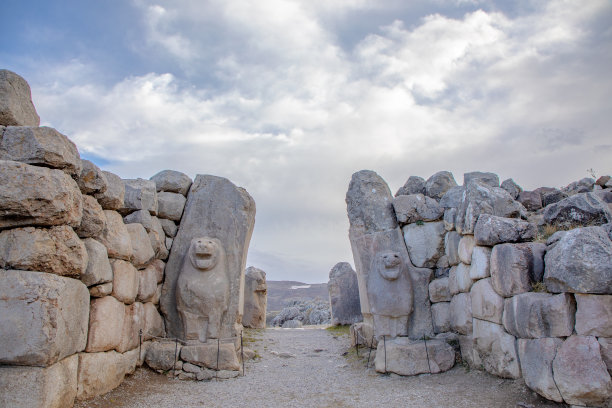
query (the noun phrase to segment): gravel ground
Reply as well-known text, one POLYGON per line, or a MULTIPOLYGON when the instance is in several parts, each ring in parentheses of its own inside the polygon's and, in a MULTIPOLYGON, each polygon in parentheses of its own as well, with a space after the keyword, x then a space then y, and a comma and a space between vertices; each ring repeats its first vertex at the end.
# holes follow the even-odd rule
POLYGON ((342 356, 349 348, 349 337, 344 334, 336 334, 317 326, 300 329, 272 329, 249 331, 246 335, 251 342, 246 346, 257 351, 261 358, 246 364, 246 376, 234 379, 205 382, 181 381, 165 377, 145 368, 140 369, 115 390, 103 396, 76 404, 77 408, 144 407, 175 408, 186 407, 376 407, 384 405, 388 407, 501 407, 566 407, 566 405, 548 402, 526 388, 522 380, 505 380, 474 370, 469 371, 458 365, 446 373, 411 377, 378 374, 371 369, 365 370, 365 359, 355 357, 354 352, 342 356))

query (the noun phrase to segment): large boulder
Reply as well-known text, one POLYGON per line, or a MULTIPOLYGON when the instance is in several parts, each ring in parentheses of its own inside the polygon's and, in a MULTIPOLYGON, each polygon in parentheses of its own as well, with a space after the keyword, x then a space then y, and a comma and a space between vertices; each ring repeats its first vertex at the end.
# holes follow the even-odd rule
POLYGON ((547 399, 563 403, 563 399, 555 383, 552 366, 558 348, 564 341, 558 338, 540 338, 538 339, 518 339, 518 347, 521 370, 525 383, 528 387, 547 399))
POLYGON ((144 227, 141 224, 136 223, 132 224, 128 224, 125 226, 131 239, 132 253, 132 263, 139 269, 143 268, 155 257, 155 253, 153 249, 148 235, 144 227))
MULTIPOLYGON (((179 276, 186 270, 184 281, 187 286, 192 278, 197 280, 191 284, 202 285, 197 279, 205 279, 213 273, 220 274, 215 289, 223 293, 228 293, 227 302, 216 303, 225 312, 219 324, 219 337, 231 337, 236 335, 236 325, 242 313, 244 282, 244 274, 247 252, 255 221, 255 203, 246 190, 237 187, 227 179, 208 175, 197 175, 191 187, 179 230, 173 244, 172 249, 165 271, 166 276, 160 302, 161 309, 165 317, 167 333, 169 337, 185 338, 186 334, 177 309, 177 301, 190 301, 177 295, 179 276), (207 251, 208 254, 217 256, 224 251, 225 271, 222 263, 217 262, 211 269, 204 265, 205 272, 195 267, 189 258, 196 256, 196 251, 207 251)), ((199 304, 207 294, 200 290, 197 295, 199 304)))
POLYGON ((449 277, 443 277, 443 278, 432 280, 429 286, 429 293, 431 303, 442 302, 447 302, 451 300, 451 296, 449 290, 449 277))
POLYGON ((504 308, 504 299, 495 292, 492 287, 490 282, 490 278, 480 280, 473 285, 470 292, 472 317, 489 321, 494 323, 501 324, 504 308))
POLYGON ((163 320, 156 307, 153 303, 149 302, 143 304, 143 315, 144 319, 143 324, 143 341, 149 340, 155 337, 164 337, 164 325, 163 320))
POLYGON ((139 279, 139 275, 137 270, 131 263, 117 259, 111 259, 111 266, 113 270, 113 289, 112 296, 113 296, 120 301, 126 304, 130 304, 134 302, 138 293, 139 279))
POLYGON ((468 364, 471 368, 481 369, 482 363, 478 354, 474 348, 474 340, 472 335, 458 335, 461 357, 464 362, 468 364))
POLYGON ((153 298, 157 289, 157 281, 158 277, 157 266, 154 262, 142 270, 138 271, 139 279, 138 291, 137 300, 140 302, 150 302, 153 298))
POLYGON ((72 407, 77 393, 77 377, 78 355, 74 354, 48 367, 16 366, 0 366, 0 406, 8 408, 29 408, 33 407, 60 408, 72 407))
POLYGON ((488 321, 477 319, 473 319, 473 328, 474 348, 486 371, 499 377, 516 379, 520 378, 521 374, 516 347, 516 341, 515 337, 505 332, 502 326, 488 321))
POLYGON ((159 219, 160 222, 162 226, 164 232, 166 236, 170 238, 174 238, 175 237, 177 232, 178 232, 178 227, 174 221, 165 219, 159 219))
POLYGON ((496 292, 501 296, 508 297, 532 290, 532 283, 541 281, 544 269, 543 260, 544 252, 546 248, 545 244, 537 243, 526 243, 512 244, 509 243, 497 245, 493 248, 490 260, 491 283, 496 292))
POLYGON ((465 188, 465 192, 461 203, 457 210, 456 227, 457 231, 462 234, 473 234, 478 217, 482 214, 488 214, 510 218, 526 218, 526 209, 519 203, 514 200, 506 190, 498 187, 493 187, 477 179, 469 182, 465 188))
POLYGON ((533 191, 540 194, 542 206, 546 207, 551 204, 558 202, 568 197, 568 195, 560 190, 556 188, 546 187, 540 187, 533 191))
POLYGON ((442 302, 438 303, 432 304, 431 308, 433 327, 434 333, 442 333, 450 331, 451 328, 450 323, 450 302, 442 302))
POLYGON ((425 181, 422 177, 416 176, 410 176, 404 185, 396 192, 395 197, 402 195, 421 194, 425 194, 425 181))
POLYGON ((516 200, 518 196, 523 190, 513 179, 507 179, 502 182, 500 187, 508 192, 512 198, 516 200))
POLYGON ((125 187, 121 178, 113 173, 106 171, 101 171, 106 181, 106 191, 99 191, 94 195, 104 210, 118 210, 123 207, 125 195, 125 187))
POLYGON ((496 173, 486 172, 475 171, 473 172, 464 173, 464 184, 466 187, 468 183, 473 180, 478 180, 492 187, 500 187, 499 177, 496 173))
POLYGON ((452 297, 450 304, 450 326, 457 333, 465 335, 471 335, 473 328, 473 322, 471 304, 471 298, 469 293, 461 293, 452 297))
POLYGON ((185 174, 174 170, 163 170, 150 178, 155 184, 158 192, 167 192, 178 193, 186 196, 192 182, 191 178, 185 174))
POLYGON ((151 216, 150 212, 146 210, 138 210, 126 215, 123 219, 125 224, 140 223, 148 233, 153 227, 152 222, 153 215, 151 216))
POLYGON ((21 127, 9 126, 4 131, 0 140, 0 160, 10 160, 62 170, 69 175, 77 178, 81 172, 81 160, 76 145, 65 136, 53 128, 45 127, 21 127))
POLYGON ((566 193, 569 195, 573 195, 581 193, 591 192, 595 183, 594 179, 589 177, 585 177, 585 178, 571 183, 562 189, 566 193))
POLYGON ((180 221, 186 201, 186 197, 181 194, 174 193, 168 192, 160 192, 157 194, 158 206, 158 213, 159 217, 176 221, 180 221))
POLYGON ((545 259, 544 283, 549 291, 554 293, 563 292, 605 294, 612 294, 612 241, 604 228, 598 227, 587 227, 572 230, 560 235, 560 239, 548 247, 545 259))
POLYGON ((612 295, 597 295, 575 294, 577 306, 575 330, 578 335, 605 337, 612 338, 612 295))
POLYGON ((77 280, 46 273, 9 270, 0 270, 0 336, 2 343, 0 350, 0 364, 40 366, 49 366, 85 348, 87 339, 87 330, 89 314, 89 293, 86 286, 77 280))
MULTIPOLYGON (((182 360, 193 364, 211 369, 237 371, 241 368, 235 352, 233 343, 222 343, 218 345, 216 341, 212 343, 193 345, 186 345, 181 348, 180 356, 182 360)), ((197 183, 197 175, 196 180, 197 183)))
POLYGON ((477 245, 492 246, 502 243, 513 243, 531 241, 537 237, 537 228, 535 225, 523 220, 500 217, 488 214, 482 214, 478 219, 474 231, 474 235, 477 245))
POLYGON ((9 126, 39 126, 40 120, 32 101, 30 87, 26 80, 17 74, 8 70, 2 69, 0 72, 0 125, 9 126))
POLYGON ((158 210, 158 203, 157 199, 156 184, 152 181, 139 178, 137 179, 124 179, 123 182, 125 187, 124 204, 120 211, 124 214, 128 214, 134 211, 141 210, 148 210, 151 214, 156 215, 158 210))
POLYGON ((443 197, 441 198, 439 203, 441 207, 445 208, 447 210, 452 208, 456 209, 460 205, 463 198, 463 194, 466 188, 462 186, 455 186, 446 191, 443 197))
POLYGON ((384 341, 379 341, 375 359, 375 367, 377 372, 385 373, 390 372, 406 376, 416 375, 426 373, 430 373, 434 374, 446 371, 453 367, 455 362, 455 352, 452 346, 441 340, 431 340, 427 341, 419 340, 411 340, 407 338, 396 338, 384 341))
POLYGON ((42 226, 67 225, 77 227, 81 224, 82 212, 82 195, 75 181, 67 174, 59 170, 40 167, 12 161, 0 160, 0 210, 0 229, 24 226, 42 226))
POLYGON ((58 226, 47 229, 30 227, 8 230, 0 232, 0 267, 6 269, 14 269, 53 273, 57 275, 76 277, 77 278, 86 271, 88 260, 88 255, 84 244, 69 226, 58 226))
MULTIPOLYGON (((415 223, 404 226, 402 230, 410 259, 415 267, 420 267, 433 268, 441 256, 444 255, 444 244, 445 230, 443 222, 429 222, 421 225, 415 223)), ((409 196, 400 196, 404 198, 409 196)))
POLYGON ((571 295, 566 293, 557 295, 552 295, 548 293, 539 293, 530 292, 520 294, 505 300, 503 322, 505 329, 511 334, 517 337, 526 338, 559 337, 566 337, 571 335, 574 328, 576 305, 571 295))
POLYGON ((541 194, 536 191, 524 191, 520 193, 516 199, 519 202, 529 211, 537 211, 543 207, 542 203, 541 194))
POLYGON ((455 295, 459 293, 465 292, 469 292, 472 285, 474 281, 470 275, 470 266, 463 263, 456 266, 451 268, 449 274, 449 291, 451 295, 455 295))
POLYGON ((351 265, 345 262, 340 262, 333 267, 329 274, 329 278, 328 287, 333 325, 350 325, 362 321, 361 308, 359 297, 359 291, 356 272, 352 269, 351 265))
POLYGON ((104 244, 108 251, 108 256, 111 258, 121 259, 129 261, 132 257, 133 253, 132 242, 129 232, 125 225, 121 216, 118 212, 110 210, 104 210, 104 214, 106 219, 106 228, 98 238, 100 242, 104 244))
POLYGON ((581 406, 604 406, 612 399, 612 380, 601 357, 600 346, 595 337, 572 335, 558 349, 552 365, 555 382, 561 395, 566 403, 581 406))
POLYGON ((457 184, 451 172, 445 171, 440 171, 431 176, 425 183, 425 194, 429 197, 439 200, 443 197, 446 192, 451 188, 457 186, 457 184))
POLYGON ((151 369, 167 371, 176 367, 176 364, 179 358, 182 347, 182 343, 168 342, 161 342, 153 341, 146 350, 145 362, 151 369))
POLYGON ((471 264, 472 253, 475 245, 474 235, 464 235, 459 242, 458 248, 458 252, 459 258, 461 262, 468 265, 471 264))
POLYGON ((80 238, 96 238, 103 232, 106 227, 106 218, 103 209, 94 197, 87 195, 82 195, 83 205, 83 214, 81 224, 74 230, 80 238))
POLYGON ((88 257, 87 269, 82 274, 80 278, 85 285, 90 286, 111 282, 113 279, 113 273, 109 261, 106 247, 102 244, 92 238, 86 238, 83 242, 87 251, 88 257))
POLYGON ((460 263, 459 253, 458 248, 461 237, 456 231, 449 231, 445 236, 445 254, 450 266, 457 265, 460 263))
POLYGON ((490 276, 490 259, 492 251, 490 248, 481 246, 475 246, 473 249, 470 268, 470 278, 474 280, 481 279, 485 278, 490 276))
POLYGON ((401 224, 407 224, 414 223, 418 221, 435 221, 440 219, 444 213, 444 209, 435 199, 425 196, 422 194, 414 194, 410 195, 401 195, 393 199, 393 206, 397 220, 401 224))
POLYGON ((104 193, 107 189, 108 182, 104 173, 100 168, 90 161, 83 159, 81 161, 82 165, 82 169, 78 178, 77 177, 77 182, 83 194, 97 194, 104 193))
POLYGON ((545 223, 565 229, 574 228, 577 226, 599 225, 612 222, 612 212, 606 202, 596 194, 590 193, 582 193, 571 196, 546 207, 543 213, 543 219, 545 223))
POLYGON ((124 353, 130 350, 137 348, 139 344, 141 330, 144 330, 144 311, 143 304, 139 302, 135 302, 124 308, 125 313, 120 341, 116 349, 119 353, 124 353))
POLYGON ((90 309, 88 338, 86 352, 97 352, 113 350, 118 348, 121 341, 126 309, 124 304, 111 296, 107 296, 92 300, 90 309))
POLYGON ((167 239, 161 223, 160 219, 154 216, 151 219, 151 229, 147 231, 150 242, 155 254, 155 258, 164 260, 168 258, 169 252, 169 248, 167 244, 167 239))
POLYGON ((138 351, 122 354, 115 351, 93 353, 79 353, 77 397, 77 400, 83 400, 90 399, 96 396, 104 394, 114 389, 122 383, 126 374, 132 372, 138 360, 138 351))

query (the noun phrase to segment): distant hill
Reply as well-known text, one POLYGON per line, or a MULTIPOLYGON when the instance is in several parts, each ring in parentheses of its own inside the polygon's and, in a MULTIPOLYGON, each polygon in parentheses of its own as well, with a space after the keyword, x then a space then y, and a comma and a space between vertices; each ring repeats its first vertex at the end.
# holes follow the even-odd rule
POLYGON ((283 309, 286 303, 291 300, 312 300, 319 298, 324 301, 328 301, 329 296, 328 292, 327 283, 310 284, 294 281, 267 281, 267 312, 277 312, 283 309))

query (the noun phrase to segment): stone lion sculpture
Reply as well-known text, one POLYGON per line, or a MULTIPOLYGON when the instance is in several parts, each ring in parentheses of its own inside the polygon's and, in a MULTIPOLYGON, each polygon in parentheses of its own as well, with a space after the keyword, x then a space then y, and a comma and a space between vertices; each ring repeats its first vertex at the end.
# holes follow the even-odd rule
POLYGON ((184 339, 188 341, 193 340, 204 342, 211 338, 218 338, 221 331, 223 314, 227 311, 229 303, 230 284, 225 251, 220 241, 215 238, 201 237, 192 239, 188 252, 184 259, 179 275, 176 291, 177 307, 183 326, 184 339))
POLYGON ((393 337, 408 335, 408 320, 413 308, 413 297, 412 284, 406 267, 403 262, 399 253, 390 251, 379 252, 374 258, 368 278, 368 298, 374 322, 376 337, 381 339, 383 335, 393 337))

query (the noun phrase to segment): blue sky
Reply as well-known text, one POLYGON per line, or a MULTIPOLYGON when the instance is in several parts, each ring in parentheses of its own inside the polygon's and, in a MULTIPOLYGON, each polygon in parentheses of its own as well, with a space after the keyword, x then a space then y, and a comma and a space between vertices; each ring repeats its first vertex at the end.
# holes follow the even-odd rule
POLYGON ((364 169, 377 170, 395 192, 411 174, 426 178, 438 170, 451 170, 460 184, 464 172, 477 170, 497 172, 502 180, 511 177, 528 190, 541 186, 562 186, 586 176, 591 167, 599 174, 611 174, 612 140, 612 2, 608 0, 495 1, 461 0, 406 1, 326 0, 174 0, 40 1, 4 0, 0 3, 3 26, 0 66, 15 71, 28 80, 43 124, 56 128, 76 142, 81 155, 124 178, 149 177, 163 169, 224 176, 248 190, 257 202, 256 226, 247 264, 262 268, 273 280, 288 279, 322 283, 336 262, 352 260, 344 198, 352 172, 364 169))

